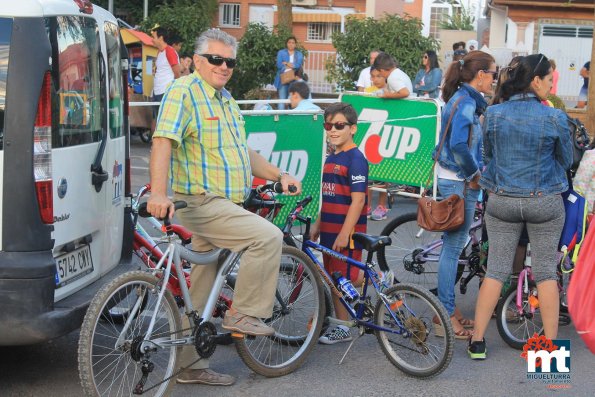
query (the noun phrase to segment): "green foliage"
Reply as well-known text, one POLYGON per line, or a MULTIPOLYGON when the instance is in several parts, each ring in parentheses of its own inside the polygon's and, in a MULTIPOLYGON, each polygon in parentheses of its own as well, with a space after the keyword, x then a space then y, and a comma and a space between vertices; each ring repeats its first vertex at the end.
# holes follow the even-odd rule
MULTIPOLYGON (((286 39, 292 34, 288 31, 280 28, 280 31, 272 31, 264 25, 259 23, 250 23, 247 27, 245 33, 239 43, 237 55, 238 64, 234 71, 232 78, 226 87, 236 99, 240 99, 245 98, 246 94, 254 90, 267 84, 272 84, 274 80, 276 72, 276 59, 277 53, 280 49, 285 48, 286 39)), ((299 46, 299 49, 306 57, 308 52, 299 46)))
POLYGON ((553 94, 549 94, 547 97, 547 99, 551 102, 555 108, 560 109, 564 111, 566 111, 566 109, 564 101, 559 97, 553 94))
POLYGON ((446 16, 445 20, 440 22, 440 28, 443 29, 455 30, 472 31, 474 30, 474 25, 475 17, 471 14, 472 10, 461 5, 461 7, 454 7, 451 15, 446 16))
POLYGON ((333 35, 333 44, 337 51, 337 61, 325 65, 328 72, 327 78, 328 82, 336 82, 341 89, 354 90, 360 71, 369 65, 369 53, 373 50, 381 50, 393 56, 398 62, 401 69, 410 76, 414 76, 420 67, 423 53, 428 50, 436 50, 439 46, 435 39, 422 36, 421 31, 422 25, 419 19, 386 14, 382 19, 367 18, 362 20, 351 18, 347 20, 345 27, 345 33, 338 32, 333 35))
POLYGON ((156 7, 156 11, 152 9, 147 19, 141 23, 141 28, 147 32, 157 24, 169 30, 173 30, 179 34, 183 41, 181 53, 193 53, 195 40, 200 33, 211 27, 212 20, 217 10, 217 0, 202 0, 198 1, 190 0, 173 0, 156 7))
MULTIPOLYGON (((126 15, 125 22, 133 26, 140 23, 143 19, 144 0, 114 0, 114 15, 126 15)), ((150 0, 149 7, 150 5, 149 12, 156 7, 166 2, 166 0, 150 0)), ((92 2, 107 10, 108 8, 108 0, 93 0, 92 2)))

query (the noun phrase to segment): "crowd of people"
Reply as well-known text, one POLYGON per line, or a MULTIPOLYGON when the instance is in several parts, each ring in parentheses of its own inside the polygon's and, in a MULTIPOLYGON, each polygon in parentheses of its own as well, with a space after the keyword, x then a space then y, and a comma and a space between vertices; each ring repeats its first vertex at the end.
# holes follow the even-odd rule
MULTIPOLYGON (((472 49, 450 64, 443 78, 435 51, 425 51, 413 83, 391 55, 375 50, 370 52, 370 66, 363 70, 357 83, 358 90, 383 98, 406 98, 413 95, 444 100, 440 138, 446 142, 441 150, 434 150, 439 195, 446 197, 456 193, 465 202, 465 222, 458 230, 444 232, 438 272, 438 298, 447 310, 456 338, 468 340, 468 353, 472 359, 486 359, 487 351, 484 335, 504 282, 511 272, 515 246, 525 226, 531 242, 535 276, 546 338, 556 338, 558 322, 558 293, 555 270, 557 246, 565 216, 561 195, 568 187, 567 173, 572 161, 572 146, 566 114, 545 102, 553 86, 555 67, 543 53, 516 58, 499 72, 492 55, 472 49), (481 188, 488 196, 485 219, 490 242, 488 269, 477 299, 474 319, 465 318, 456 307, 454 287, 459 256, 463 251, 481 188)), ((192 60, 196 73, 182 77, 162 34, 157 28, 153 36, 163 60, 156 67, 170 67, 170 84, 162 91, 161 107, 153 139, 150 163, 152 193, 147 210, 155 217, 173 216, 174 207, 166 189, 170 184, 175 198, 187 202, 189 207, 177 212, 180 222, 193 232, 193 249, 201 251, 216 247, 245 251, 237 280, 233 304, 223 320, 223 328, 249 335, 271 335, 275 330, 260 320, 271 316, 282 238, 279 228, 239 206, 250 187, 251 176, 280 182, 287 194, 300 195, 302 183, 248 147, 239 107, 225 87, 236 65, 237 41, 230 35, 217 29, 210 29, 199 36, 192 60), (294 185, 297 191, 289 193, 289 185, 294 185)), ((357 114, 351 105, 336 102, 324 110, 324 131, 332 149, 323 166, 321 213, 312 229, 312 237, 321 237, 321 244, 359 260, 362 250, 351 240, 354 231, 365 232, 367 214, 373 219, 386 219, 386 195, 381 192, 377 209, 371 211, 368 187, 368 163, 353 141, 357 128, 357 114)), ((278 55, 275 85, 281 98, 288 98, 292 109, 320 109, 310 101, 309 85, 296 72, 303 66, 303 56, 296 48, 296 38, 290 37, 278 55), (282 82, 281 75, 291 70, 293 77, 282 82)), ((192 347, 183 348, 182 361, 189 367, 177 377, 177 382, 216 385, 234 384, 234 377, 209 370, 208 360, 199 358, 192 347)), ((194 307, 202 309, 216 273, 215 266, 195 266, 191 273, 191 295, 194 307)), ((357 286, 362 282, 361 270, 344 268, 330 257, 323 258, 328 273, 340 272, 357 286)), ((321 343, 332 344, 352 340, 349 328, 340 324, 319 337, 321 343)), ((347 320, 347 314, 334 296, 336 318, 347 320)), ((445 326, 433 318, 436 333, 445 326)))

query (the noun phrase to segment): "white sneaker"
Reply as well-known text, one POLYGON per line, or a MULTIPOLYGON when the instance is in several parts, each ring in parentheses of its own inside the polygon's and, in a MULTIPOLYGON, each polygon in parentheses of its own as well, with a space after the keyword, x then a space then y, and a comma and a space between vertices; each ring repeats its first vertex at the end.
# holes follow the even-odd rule
POLYGON ((319 338, 319 343, 326 344, 334 344, 344 342, 348 342, 352 340, 352 337, 348 329, 346 332, 342 327, 337 326, 337 327, 327 331, 324 335, 319 338))

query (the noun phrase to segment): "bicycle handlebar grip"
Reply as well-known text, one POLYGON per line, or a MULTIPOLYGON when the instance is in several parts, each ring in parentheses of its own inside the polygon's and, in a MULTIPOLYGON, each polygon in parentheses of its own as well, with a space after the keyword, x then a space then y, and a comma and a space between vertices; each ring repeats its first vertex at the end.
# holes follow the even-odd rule
MULTIPOLYGON (((152 216, 147 210, 147 204, 148 203, 144 202, 139 205, 138 209, 138 213, 140 217, 147 218, 152 217, 152 216)), ((186 208, 188 204, 184 201, 175 201, 174 203, 174 207, 176 211, 179 209, 186 208)))

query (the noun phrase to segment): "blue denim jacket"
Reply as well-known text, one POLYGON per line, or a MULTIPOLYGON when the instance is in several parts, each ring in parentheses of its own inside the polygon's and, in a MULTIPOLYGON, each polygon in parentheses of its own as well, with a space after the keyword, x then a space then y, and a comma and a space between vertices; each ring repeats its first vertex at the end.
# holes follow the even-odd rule
MULTIPOLYGON (((456 172, 458 177, 470 181, 482 167, 482 132, 479 117, 485 110, 487 103, 481 94, 465 82, 443 108, 441 120, 441 139, 445 132, 447 136, 437 162, 444 168, 456 172), (462 98, 457 105, 449 130, 445 131, 453 107, 459 98, 462 98), (472 133, 471 145, 468 144, 470 129, 472 133)), ((432 158, 436 160, 437 145, 433 151, 432 158)))
POLYGON ((571 166, 573 158, 571 137, 567 117, 563 111, 543 105, 533 93, 512 96, 509 101, 489 107, 486 113, 483 132, 484 138, 484 159, 486 167, 479 182, 483 187, 498 194, 516 197, 527 197, 563 193, 568 187, 566 172, 571 166))

